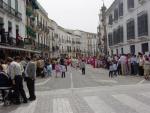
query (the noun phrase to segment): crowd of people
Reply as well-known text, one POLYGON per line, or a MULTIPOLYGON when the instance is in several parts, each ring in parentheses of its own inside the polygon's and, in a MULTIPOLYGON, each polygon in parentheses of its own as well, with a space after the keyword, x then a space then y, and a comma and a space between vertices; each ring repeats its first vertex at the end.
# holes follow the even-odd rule
MULTIPOLYGON (((23 57, 17 56, 13 58, 9 57, 4 60, 1 59, 0 62, 0 94, 2 91, 2 93, 3 100, 6 94, 5 87, 9 87, 15 92, 11 93, 13 92, 8 92, 12 94, 8 96, 12 97, 10 98, 12 99, 11 102, 15 104, 26 103, 29 101, 31 101, 36 100, 35 89, 35 81, 37 77, 45 78, 46 77, 51 77, 52 75, 52 70, 54 70, 56 65, 56 60, 52 59, 44 58, 37 56, 27 57, 23 57), (23 83, 25 80, 29 93, 29 98, 27 98, 24 88, 23 83), (21 99, 23 100, 21 103, 21 99), (54 65, 54 69, 53 67, 54 65)), ((61 64, 62 70, 62 77, 65 77, 65 71, 66 67, 64 67, 64 64, 61 64)))
MULTIPOLYGON (((31 101, 32 101, 36 99, 35 91, 35 87, 36 71, 36 65, 35 63, 36 59, 34 56, 32 59, 28 57, 24 58, 18 56, 14 58, 9 57, 4 61, 5 60, 1 60, 0 65, 0 87, 11 87, 11 90, 9 91, 13 90, 14 92, 12 93, 11 91, 11 95, 9 94, 11 101, 12 102, 15 104, 21 104, 21 98, 23 99, 23 103, 27 103, 29 99, 31 101), (25 81, 29 92, 29 98, 27 98, 23 85, 23 80, 25 81), (7 77, 8 79, 5 78, 7 77)), ((6 94, 5 89, 2 90, 1 89, 3 100, 6 94)))
MULTIPOLYGON (((55 73, 55 75, 54 75, 57 79, 60 75, 63 79, 64 78, 66 77, 67 67, 69 65, 75 68, 80 68, 83 75, 85 75, 86 62, 88 64, 94 65, 93 66, 93 68, 104 68, 109 70, 109 77, 113 77, 119 75, 134 75, 145 76, 145 80, 150 80, 150 55, 144 55, 141 53, 139 53, 138 56, 129 54, 123 54, 119 56, 117 55, 111 56, 113 57, 107 56, 101 56, 97 58, 95 57, 81 57, 73 59, 69 58, 61 58, 51 59, 34 56, 30 58, 31 57, 23 57, 25 58, 18 56, 13 58, 9 57, 5 60, 0 60, 0 87, 9 87, 9 86, 14 90, 13 97, 13 103, 15 104, 19 104, 21 103, 20 98, 24 99, 23 100, 23 104, 28 102, 28 100, 32 101, 36 99, 35 90, 35 81, 36 77, 40 77, 43 78, 47 77, 51 77, 52 75, 53 69, 55 73), (29 92, 29 98, 27 98, 23 85, 23 81, 25 81, 29 92)), ((1 90, 3 98, 5 95, 5 91, 1 90)))
POLYGON ((93 65, 94 68, 105 68, 109 70, 109 77, 111 77, 119 75, 134 75, 145 76, 145 79, 148 80, 149 80, 150 72, 150 55, 145 55, 141 53, 138 53, 138 55, 125 54, 119 55, 114 55, 110 57, 111 56, 102 56, 98 58, 94 57, 86 58, 87 60, 85 61, 89 64, 93 65))
POLYGON ((6 94, 6 90, 2 88, 9 87, 11 87, 11 90, 15 91, 9 95, 11 98, 11 102, 15 104, 28 103, 26 102, 36 100, 35 89, 35 83, 36 77, 44 78, 47 77, 51 77, 52 75, 52 71, 54 70, 56 77, 56 79, 59 75, 59 72, 62 78, 65 78, 66 76, 67 66, 71 64, 71 60, 68 58, 58 58, 52 59, 39 57, 35 56, 31 57, 23 57, 17 56, 13 58, 9 57, 7 59, 3 60, 1 58, 0 63, 0 94, 2 91, 2 93, 3 100, 6 94), (23 83, 25 80, 29 93, 29 98, 27 98, 26 93, 24 89, 23 83), (21 103, 21 99, 23 100, 21 103))
POLYGON ((111 71, 117 72, 118 75, 134 75, 145 76, 145 79, 149 80, 147 79, 149 79, 150 71, 150 56, 144 55, 141 53, 139 53, 138 56, 134 55, 126 54, 122 54, 122 55, 118 57, 119 56, 115 56, 112 58, 108 58, 108 62, 110 62, 109 69, 111 71))

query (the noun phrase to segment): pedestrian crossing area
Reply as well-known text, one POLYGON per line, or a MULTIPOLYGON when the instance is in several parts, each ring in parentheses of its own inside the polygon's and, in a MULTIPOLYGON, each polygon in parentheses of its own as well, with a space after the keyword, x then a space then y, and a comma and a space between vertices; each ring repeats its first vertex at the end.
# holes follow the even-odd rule
POLYGON ((109 94, 109 97, 105 96, 105 98, 102 97, 104 96, 98 95, 83 95, 85 96, 78 95, 80 101, 77 102, 79 103, 75 103, 71 98, 66 96, 67 97, 50 97, 50 95, 38 96, 38 99, 35 101, 31 102, 27 104, 22 104, 22 105, 17 107, 9 112, 7 112, 7 109, 0 109, 0 113, 3 113, 5 110, 5 113, 83 113, 78 109, 83 109, 83 107, 81 104, 85 104, 84 106, 89 106, 84 109, 84 113, 145 113, 150 113, 150 92, 144 92, 146 93, 130 94, 124 94, 118 93, 120 94, 109 94), (81 103, 79 102, 82 101, 81 103))

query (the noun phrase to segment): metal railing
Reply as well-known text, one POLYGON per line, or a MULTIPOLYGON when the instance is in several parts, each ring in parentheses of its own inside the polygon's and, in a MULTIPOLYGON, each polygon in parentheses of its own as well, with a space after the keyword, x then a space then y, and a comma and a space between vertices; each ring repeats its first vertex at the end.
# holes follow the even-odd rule
POLYGON ((16 38, 12 37, 10 37, 8 32, 4 32, 6 33, 0 34, 0 45, 9 46, 15 47, 24 48, 24 41, 22 40, 17 40, 16 38))

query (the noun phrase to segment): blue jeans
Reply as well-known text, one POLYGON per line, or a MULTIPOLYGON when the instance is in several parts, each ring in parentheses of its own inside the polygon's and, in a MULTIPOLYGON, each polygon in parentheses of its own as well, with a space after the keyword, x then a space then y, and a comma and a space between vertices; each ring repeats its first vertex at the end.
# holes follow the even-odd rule
POLYGON ((51 71, 49 69, 47 72, 48 77, 49 76, 51 76, 51 71))

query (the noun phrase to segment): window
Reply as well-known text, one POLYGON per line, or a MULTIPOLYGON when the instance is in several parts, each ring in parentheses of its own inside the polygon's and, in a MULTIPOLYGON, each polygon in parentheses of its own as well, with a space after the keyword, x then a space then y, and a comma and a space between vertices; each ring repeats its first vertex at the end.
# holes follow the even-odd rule
POLYGON ((3 18, 0 17, 0 26, 3 26, 3 18))
POLYGON ((20 26, 16 25, 16 37, 19 33, 19 27, 20 26))
POLYGON ((128 8, 128 9, 133 8, 134 8, 134 0, 127 0, 128 8))
POLYGON ((119 6, 119 16, 123 16, 123 3, 120 3, 119 6))
POLYGON ((123 27, 119 26, 117 32, 117 43, 119 43, 123 42, 123 27))
POLYGON ((0 0, 0 8, 3 8, 3 0, 0 0))
POLYGON ((135 25, 134 20, 130 20, 127 24, 127 40, 134 39, 135 37, 135 25))
POLYGON ((9 20, 8 22, 8 31, 11 32, 12 32, 12 24, 9 20))
POLYGON ((2 38, 3 30, 3 18, 0 17, 0 42, 2 42, 2 38))
POLYGON ((121 54, 124 54, 124 50, 125 49, 121 48, 121 54))
POLYGON ((8 6, 12 7, 11 6, 11 0, 8 0, 8 6))
POLYGON ((15 0, 15 9, 18 13, 18 0, 15 0))
POLYGON ((111 50, 111 56, 113 56, 113 50, 111 50))
POLYGON ((114 30, 113 33, 113 43, 116 44, 117 44, 117 30, 114 30))
POLYGON ((146 12, 145 14, 143 14, 139 16, 138 17, 138 36, 141 36, 148 35, 148 16, 146 12))
POLYGON ((138 0, 139 3, 142 4, 146 1, 144 0, 138 0))
POLYGON ((130 48, 130 53, 134 55, 135 53, 135 45, 131 45, 130 48))
POLYGON ((119 53, 117 48, 116 51, 117 56, 119 53))
POLYGON ((10 13, 11 11, 11 0, 8 0, 8 7, 9 5, 8 9, 10 13))
POLYGON ((142 46, 142 51, 144 55, 146 51, 147 53, 149 51, 149 47, 148 43, 143 43, 142 46))
POLYGON ((108 36, 109 46, 112 46, 113 44, 113 38, 112 33, 109 33, 108 36))
POLYGON ((120 31, 119 34, 119 38, 120 42, 123 42, 123 27, 119 27, 120 31))
POLYGON ((117 21, 118 19, 118 9, 117 7, 114 11, 114 21, 117 21))
POLYGON ((113 23, 113 18, 111 13, 109 16, 109 25, 112 25, 113 23))

